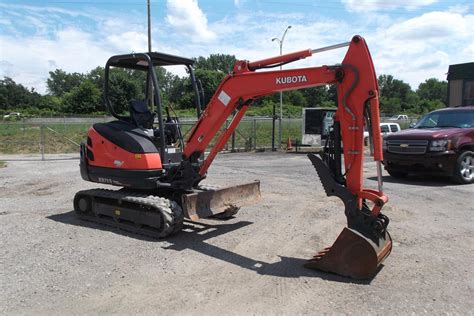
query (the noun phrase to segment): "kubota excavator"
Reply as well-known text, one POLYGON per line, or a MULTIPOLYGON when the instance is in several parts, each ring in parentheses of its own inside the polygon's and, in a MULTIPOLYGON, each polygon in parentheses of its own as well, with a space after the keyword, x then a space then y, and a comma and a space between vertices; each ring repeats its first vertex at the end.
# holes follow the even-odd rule
POLYGON ((236 62, 232 72, 224 78, 204 110, 201 109, 202 88, 193 71, 193 60, 155 52, 112 56, 105 66, 104 98, 107 109, 118 120, 110 122, 94 124, 88 131, 87 141, 81 145, 80 171, 84 180, 123 187, 118 190, 98 189, 84 190, 77 193, 74 199, 74 209, 79 218, 117 227, 136 233, 156 237, 164 237, 180 231, 185 217, 192 220, 210 216, 233 216, 241 206, 260 197, 259 181, 227 188, 211 189, 199 186, 215 157, 224 146, 251 104, 260 97, 277 92, 333 84, 337 85, 337 108, 333 130, 325 145, 321 158, 311 153, 309 157, 317 172, 327 195, 339 197, 344 203, 347 225, 332 246, 322 251, 306 263, 306 267, 321 270, 359 279, 371 278, 375 275, 381 262, 390 254, 392 243, 387 227, 390 220, 379 211, 388 200, 382 191, 381 168, 382 155, 377 78, 367 45, 362 37, 356 36, 349 42, 316 49, 310 49, 252 62, 241 60, 236 62), (198 121, 192 128, 185 143, 178 118, 170 114, 169 107, 163 106, 155 66, 184 65, 188 70, 194 91, 198 121), (124 68, 133 71, 143 71, 146 75, 145 100, 131 101, 127 116, 117 110, 110 97, 110 73, 112 68, 124 68), (305 58, 320 52, 349 46, 342 64, 297 69, 256 71, 275 67, 305 58), (377 165, 378 190, 363 188, 364 126, 370 131, 372 153, 377 165), (215 143, 206 157, 204 152, 216 135, 215 143), (226 121, 233 114, 229 125, 221 131, 226 121))

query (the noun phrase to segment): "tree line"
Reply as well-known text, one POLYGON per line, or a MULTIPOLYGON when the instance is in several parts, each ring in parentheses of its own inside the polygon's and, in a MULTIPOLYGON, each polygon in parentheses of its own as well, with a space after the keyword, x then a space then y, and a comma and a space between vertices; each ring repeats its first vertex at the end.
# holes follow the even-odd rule
MULTIPOLYGON (((105 114, 103 98, 104 67, 97 67, 86 73, 69 73, 59 69, 50 72, 47 81, 47 93, 43 95, 18 83, 7 76, 0 81, 0 110, 4 113, 15 111, 33 115, 44 114, 105 114)), ((447 105, 447 82, 431 78, 420 84, 414 92, 408 84, 389 75, 380 75, 378 79, 380 94, 381 112, 387 115, 403 113, 412 114, 422 114, 447 105)), ((110 71, 110 98, 119 110, 126 110, 131 99, 144 99, 146 76, 144 72, 117 68, 110 71)), ((207 57, 195 58, 195 74, 202 84, 204 97, 203 104, 207 104, 223 78, 231 71, 236 59, 231 55, 214 54, 207 57)), ((189 78, 177 76, 162 67, 156 67, 163 103, 179 110, 194 108, 194 92, 189 78)), ((336 86, 323 86, 319 87, 283 92, 283 99, 285 113, 294 112, 299 116, 302 107, 336 107, 336 86)), ((253 106, 260 115, 270 115, 273 104, 279 104, 279 93, 258 99, 253 106)))

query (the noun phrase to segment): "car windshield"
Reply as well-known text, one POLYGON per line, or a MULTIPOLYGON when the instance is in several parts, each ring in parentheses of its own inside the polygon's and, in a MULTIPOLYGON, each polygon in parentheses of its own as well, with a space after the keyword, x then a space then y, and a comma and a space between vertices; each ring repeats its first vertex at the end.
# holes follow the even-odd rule
POLYGON ((415 128, 442 128, 446 127, 467 128, 474 127, 474 111, 440 111, 434 112, 428 114, 419 121, 415 128))

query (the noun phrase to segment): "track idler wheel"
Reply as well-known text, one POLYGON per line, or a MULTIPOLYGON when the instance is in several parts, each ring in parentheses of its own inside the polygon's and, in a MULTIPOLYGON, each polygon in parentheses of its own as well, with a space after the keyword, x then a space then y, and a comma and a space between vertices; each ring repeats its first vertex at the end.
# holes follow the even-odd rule
POLYGON ((345 227, 332 246, 320 252, 305 264, 305 267, 338 274, 356 279, 368 279, 374 277, 378 270, 379 266, 386 257, 390 254, 392 247, 392 241, 390 235, 386 232, 385 237, 379 239, 379 245, 355 231, 345 227))
POLYGON ((76 213, 82 214, 86 214, 91 212, 92 208, 92 200, 90 196, 80 194, 80 192, 77 192, 74 198, 74 209, 76 213))

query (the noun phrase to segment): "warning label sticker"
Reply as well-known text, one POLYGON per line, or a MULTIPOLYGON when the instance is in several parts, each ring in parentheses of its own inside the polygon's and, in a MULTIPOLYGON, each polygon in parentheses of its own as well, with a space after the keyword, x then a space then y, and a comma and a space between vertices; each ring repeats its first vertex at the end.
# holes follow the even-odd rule
POLYGON ((226 93, 224 92, 226 91, 221 91, 221 92, 218 97, 219 100, 226 106, 227 106, 231 99, 231 97, 226 93))

